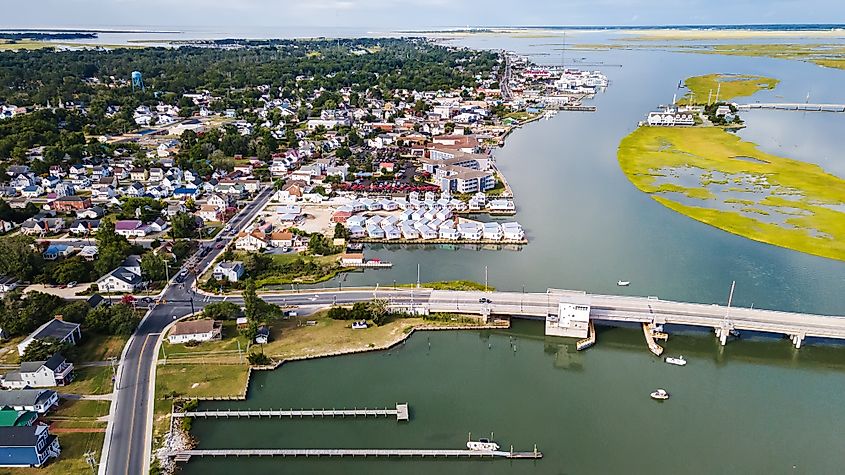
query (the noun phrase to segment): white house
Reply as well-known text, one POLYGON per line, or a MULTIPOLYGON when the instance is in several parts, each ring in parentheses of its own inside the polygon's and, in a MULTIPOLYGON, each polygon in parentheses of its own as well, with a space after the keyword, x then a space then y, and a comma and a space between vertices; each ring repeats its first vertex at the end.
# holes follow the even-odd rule
POLYGON ((198 342, 203 342, 221 338, 222 332, 222 324, 214 320, 205 320, 196 320, 176 323, 168 335, 168 341, 172 344, 181 344, 193 341, 198 342))
POLYGON ((213 277, 217 280, 227 280, 231 282, 237 282, 242 276, 244 272, 243 262, 239 261, 224 261, 217 264, 213 270, 213 277))

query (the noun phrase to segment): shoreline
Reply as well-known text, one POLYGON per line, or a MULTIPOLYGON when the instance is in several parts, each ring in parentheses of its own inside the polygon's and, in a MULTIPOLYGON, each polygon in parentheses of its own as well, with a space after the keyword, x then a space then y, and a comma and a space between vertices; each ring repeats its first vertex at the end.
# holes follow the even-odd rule
POLYGON ((507 324, 457 325, 417 325, 397 338, 379 346, 360 348, 349 348, 328 352, 284 358, 271 365, 261 366, 249 366, 247 372, 247 378, 245 386, 240 395, 232 396, 211 396, 192 398, 187 398, 188 400, 207 401, 240 401, 247 400, 253 373, 257 371, 275 371, 285 364, 310 360, 390 350, 395 347, 402 344, 417 332, 432 331, 455 331, 501 329, 507 329, 511 327, 511 319, 506 319, 507 324))

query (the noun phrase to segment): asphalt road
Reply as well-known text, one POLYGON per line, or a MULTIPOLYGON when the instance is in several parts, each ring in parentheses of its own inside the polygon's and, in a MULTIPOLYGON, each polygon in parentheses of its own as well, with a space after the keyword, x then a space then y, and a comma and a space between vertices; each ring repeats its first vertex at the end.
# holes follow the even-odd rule
MULTIPOLYGON (((150 385, 151 372, 154 368, 157 357, 155 353, 157 339, 168 325, 175 319, 200 309, 205 305, 202 298, 195 298, 191 289, 195 276, 189 274, 183 284, 175 283, 175 276, 163 292, 163 303, 155 306, 139 325, 125 350, 119 366, 115 388, 113 415, 106 433, 108 451, 104 450, 100 465, 100 474, 133 475, 146 473, 150 457, 151 439, 152 389, 150 385)), ((242 210, 233 220, 238 228, 249 222, 272 196, 273 190, 269 186, 256 196, 252 205, 242 210)), ((223 251, 212 244, 203 244, 212 248, 205 257, 196 259, 195 268, 200 271, 210 264, 223 251)), ((232 239, 233 235, 225 234, 220 241, 227 245, 232 239)))

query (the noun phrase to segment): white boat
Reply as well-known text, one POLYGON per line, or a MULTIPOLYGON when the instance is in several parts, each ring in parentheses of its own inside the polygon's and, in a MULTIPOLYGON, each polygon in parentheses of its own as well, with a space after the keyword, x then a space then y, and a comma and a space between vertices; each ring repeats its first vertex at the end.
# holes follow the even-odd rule
POLYGON ((687 362, 683 357, 682 355, 676 358, 674 357, 667 357, 665 358, 665 362, 669 364, 681 366, 686 366, 687 362))
POLYGON ((491 440, 486 438, 481 438, 477 441, 469 440, 466 445, 469 450, 478 451, 499 451, 499 445, 491 440))
POLYGON ((618 286, 628 286, 630 285, 630 281, 625 281, 619 280, 617 283, 618 286))
POLYGON ((657 389, 657 390, 651 393, 650 396, 652 399, 659 400, 665 400, 669 398, 669 393, 663 389, 657 389))

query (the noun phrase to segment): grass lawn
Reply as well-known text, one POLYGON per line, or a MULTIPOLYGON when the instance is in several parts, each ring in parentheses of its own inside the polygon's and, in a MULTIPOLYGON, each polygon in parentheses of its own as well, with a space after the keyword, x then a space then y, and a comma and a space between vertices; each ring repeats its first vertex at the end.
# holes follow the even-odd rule
MULTIPOLYGON (((262 275, 256 282, 257 289, 272 285, 282 285, 294 283, 301 284, 310 284, 322 282, 329 280, 341 272, 348 270, 348 268, 341 267, 338 262, 338 255, 316 256, 312 256, 292 253, 288 254, 272 255, 273 263, 272 267, 280 270, 284 266, 289 265, 298 260, 302 260, 303 262, 317 264, 316 270, 308 272, 283 273, 279 271, 271 271, 262 275)), ((239 259, 245 256, 238 256, 239 259)))
POLYGON ((172 408, 173 398, 184 397, 235 396, 241 395, 247 383, 248 368, 246 364, 230 365, 166 364, 168 365, 157 365, 154 408, 154 437, 156 441, 155 446, 159 445, 160 438, 167 430, 169 426, 169 414, 172 408))
POLYGON ((45 467, 39 468, 0 468, 0 475, 15 475, 19 474, 46 475, 79 475, 92 473, 91 468, 85 461, 84 454, 89 451, 94 452, 95 458, 99 460, 105 434, 101 432, 93 433, 62 433, 58 434, 61 447, 61 454, 59 458, 54 460, 45 467))
MULTIPOLYGON (((427 321, 421 318, 397 318, 384 325, 370 327, 366 329, 351 329, 351 321, 333 320, 325 316, 325 311, 306 318, 276 321, 271 326, 271 341, 266 345, 261 345, 264 353, 276 359, 303 357, 314 357, 339 352, 357 351, 384 347, 396 343, 416 327, 452 325, 464 325, 468 323, 456 321, 427 321), (315 321, 316 325, 305 325, 306 321, 315 321)), ((254 346, 252 352, 256 351, 254 346)))
POLYGON ((90 395, 107 394, 113 392, 113 386, 112 379, 113 371, 111 367, 98 367, 80 368, 74 370, 75 375, 72 383, 59 389, 59 391, 63 393, 85 395, 90 395))
POLYGON ((2 343, 2 348, 0 348, 0 364, 20 364, 20 357, 18 353, 17 345, 26 337, 23 336, 13 338, 2 343))
MULTIPOLYGON (((481 291, 485 290, 484 285, 473 281, 465 280, 453 280, 451 281, 438 281, 421 283, 420 286, 424 288, 428 288, 436 290, 474 291, 481 291)), ((408 288, 415 287, 417 284, 401 284, 396 287, 408 288)), ((495 290, 493 286, 488 286, 487 290, 495 290)))
POLYGON ((89 418, 94 419, 108 415, 110 405, 110 401, 90 400, 61 400, 59 408, 49 414, 49 419, 82 418, 89 418))
MULTIPOLYGON (((755 144, 743 141, 735 135, 716 127, 674 128, 658 127, 641 127, 621 141, 618 152, 618 160, 623 171, 637 187, 665 206, 695 219, 735 234, 759 241, 829 258, 845 260, 845 214, 828 207, 845 204, 845 180, 828 173, 816 165, 762 152, 755 144), (655 182, 660 170, 682 169, 687 167, 726 174, 733 177, 746 176, 755 179, 768 194, 764 199, 750 203, 775 210, 782 209, 790 216, 783 225, 756 219, 735 211, 681 203, 659 194, 664 191, 655 182), (751 156, 754 160, 738 159, 751 156)), ((670 190, 681 192, 691 198, 702 198, 708 190, 706 185, 670 190)))
POLYGON ((720 74, 708 74, 710 75, 697 76, 689 78, 685 81, 685 86, 690 90, 682 100, 688 103, 704 104, 711 93, 714 103, 718 94, 719 101, 727 102, 737 97, 750 96, 760 90, 767 90, 774 89, 779 82, 777 79, 750 75, 720 74))
POLYGON ((100 335, 88 332, 83 334, 85 338, 79 347, 80 354, 76 361, 83 362, 105 361, 111 357, 117 357, 119 358, 128 338, 127 336, 100 335))

